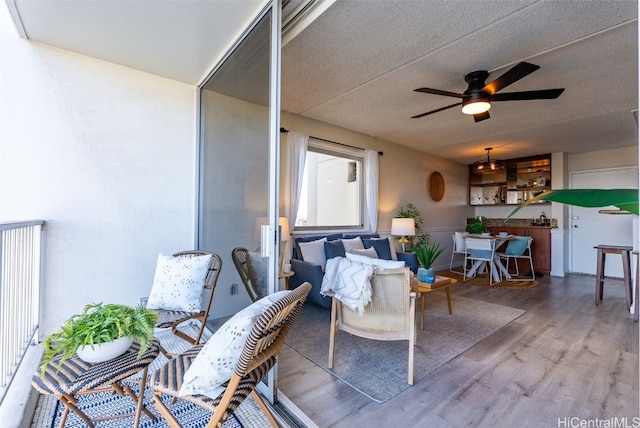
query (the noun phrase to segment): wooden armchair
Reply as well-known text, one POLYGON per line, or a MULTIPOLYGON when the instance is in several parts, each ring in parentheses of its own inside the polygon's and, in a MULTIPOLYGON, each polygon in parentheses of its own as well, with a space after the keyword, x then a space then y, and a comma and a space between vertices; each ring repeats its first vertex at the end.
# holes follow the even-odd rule
POLYGON ((409 344, 408 361, 408 382, 411 386, 414 381, 413 371, 414 351, 416 334, 415 323, 415 301, 417 293, 411 291, 410 282, 410 268, 405 268, 377 272, 371 279, 372 293, 372 302, 366 306, 363 316, 343 304, 334 297, 332 301, 328 368, 333 368, 334 360, 335 337, 338 329, 354 335, 375 340, 385 340, 389 341, 408 340, 409 344))
MULTIPOLYGON (((172 255, 175 257, 192 257, 206 255, 212 255, 211 260, 204 283, 203 293, 208 292, 208 296, 203 296, 203 301, 205 301, 204 309, 198 312, 190 312, 174 310, 154 309, 159 315, 155 328, 171 328, 173 334, 188 342, 192 345, 197 345, 200 341, 202 337, 211 307, 214 293, 217 281, 222 265, 221 257, 217 254, 206 251, 197 250, 181 251, 172 255), (190 337, 182 331, 178 329, 179 325, 190 320, 196 320, 200 321, 200 326, 198 332, 194 337, 190 337)), ((171 356, 161 345, 160 349, 163 354, 169 357, 171 356)))
POLYGON ((251 260, 248 249, 241 247, 237 247, 232 250, 232 259, 240 277, 250 298, 254 302, 263 297, 263 293, 260 284, 259 285, 255 273, 255 268, 251 264, 251 260))
POLYGON ((277 428, 279 425, 265 404, 256 392, 255 387, 275 364, 276 357, 311 288, 310 283, 305 283, 276 301, 264 310, 258 317, 244 345, 239 358, 235 364, 234 373, 229 381, 225 385, 224 391, 215 399, 202 395, 191 395, 179 396, 184 374, 195 359, 203 345, 199 345, 184 353, 176 356, 153 374, 149 384, 154 393, 154 405, 171 427, 181 427, 179 421, 163 403, 161 397, 166 394, 176 399, 186 400, 214 413, 206 426, 206 428, 220 427, 225 421, 250 394, 267 417, 272 427, 277 428))

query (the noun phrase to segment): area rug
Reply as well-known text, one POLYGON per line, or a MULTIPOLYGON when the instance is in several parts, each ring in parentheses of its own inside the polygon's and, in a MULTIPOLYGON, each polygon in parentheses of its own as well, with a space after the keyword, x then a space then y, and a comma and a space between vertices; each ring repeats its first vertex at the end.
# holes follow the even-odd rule
POLYGON ((463 281, 464 277, 463 275, 446 270, 447 271, 437 272, 437 275, 442 275, 457 279, 459 284, 475 286, 496 289, 513 289, 513 290, 534 288, 539 286, 539 282, 536 280, 532 280, 515 276, 511 281, 504 280, 498 283, 490 284, 490 277, 486 274, 477 274, 474 278, 469 278, 465 281, 463 281))
MULTIPOLYGON (((289 346, 308 359, 374 401, 383 403, 411 386, 407 383, 408 341, 379 341, 361 338, 339 331, 336 336, 334 369, 327 369, 329 342, 330 310, 306 303, 299 315, 286 341, 289 346)), ((453 315, 448 314, 444 293, 430 293, 425 302, 425 330, 418 329, 414 360, 414 383, 462 353, 522 315, 526 311, 459 296, 452 296, 453 315)))
MULTIPOLYGON (((131 399, 111 392, 82 395, 78 397, 78 407, 84 411, 92 418, 120 414, 135 413, 135 405, 131 399)), ((223 428, 248 428, 268 426, 268 421, 257 404, 252 398, 248 397, 225 423, 223 428)), ((173 405, 169 396, 162 399, 177 417, 185 428, 196 428, 205 427, 212 414, 193 404, 178 399, 173 405)), ((53 396, 42 396, 41 398, 49 403, 41 403, 43 409, 49 407, 53 410, 47 414, 41 411, 37 421, 32 424, 32 428, 57 428, 64 408, 53 396)), ((191 345, 172 334, 169 329, 156 330, 156 337, 168 351, 178 353, 187 350, 191 345)), ((156 417, 155 421, 144 415, 141 418, 139 428, 167 428, 168 424, 158 413, 152 403, 153 394, 148 388, 145 392, 144 401, 148 408, 156 417)), ((117 428, 134 425, 134 417, 128 417, 97 422, 96 426, 100 428, 117 428)), ((87 424, 74 413, 70 411, 65 424, 65 428, 85 428, 87 424)), ((150 373, 163 365, 168 360, 161 354, 152 364, 149 369, 150 373)), ((179 328, 192 336, 197 333, 196 326, 189 325, 179 328)), ((139 384, 129 384, 137 395, 139 390, 139 384)), ((211 333, 207 332, 204 337, 210 337, 211 333)))

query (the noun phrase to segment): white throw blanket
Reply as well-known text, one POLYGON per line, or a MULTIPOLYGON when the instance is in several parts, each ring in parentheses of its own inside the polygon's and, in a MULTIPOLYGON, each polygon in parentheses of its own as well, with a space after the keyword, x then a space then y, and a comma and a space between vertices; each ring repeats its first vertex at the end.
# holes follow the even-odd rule
POLYGON ((335 257, 328 260, 326 266, 320 293, 326 296, 334 296, 344 304, 353 310, 357 311, 362 315, 366 306, 371 302, 372 290, 370 280, 374 273, 374 267, 341 257, 335 257))

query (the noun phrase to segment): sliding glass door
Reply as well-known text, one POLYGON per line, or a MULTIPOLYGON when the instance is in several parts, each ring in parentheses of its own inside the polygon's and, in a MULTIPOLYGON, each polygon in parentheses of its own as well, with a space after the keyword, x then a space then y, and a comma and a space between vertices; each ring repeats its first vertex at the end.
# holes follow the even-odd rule
MULTIPOLYGON (((278 284, 278 196, 277 189, 279 140, 280 14, 277 3, 266 8, 241 39, 200 88, 200 184, 198 230, 199 248, 216 252, 223 258, 223 266, 214 296, 213 317, 231 315, 251 303, 232 262, 231 253, 235 247, 243 247, 253 252, 259 252, 268 266, 268 289, 270 293, 276 291, 278 284)), ((275 395, 275 384, 274 369, 260 391, 273 402, 275 395)))

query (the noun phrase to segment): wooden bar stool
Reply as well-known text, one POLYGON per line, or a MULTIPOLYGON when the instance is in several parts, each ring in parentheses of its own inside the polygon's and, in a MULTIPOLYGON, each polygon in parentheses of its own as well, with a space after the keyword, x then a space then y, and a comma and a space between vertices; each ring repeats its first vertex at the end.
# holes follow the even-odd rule
POLYGON ((603 298, 603 287, 605 279, 612 279, 605 276, 605 259, 607 254, 620 254, 622 258, 623 275, 624 275, 623 281, 625 289, 626 303, 627 309, 630 309, 632 300, 632 284, 630 270, 630 254, 634 247, 628 246, 598 245, 594 247, 597 251, 596 287, 595 292, 595 304, 598 305, 603 298))

